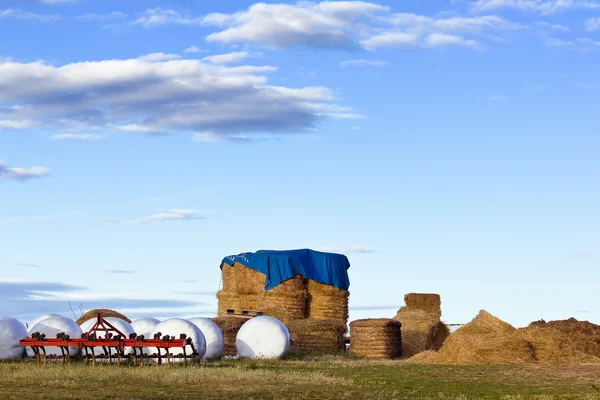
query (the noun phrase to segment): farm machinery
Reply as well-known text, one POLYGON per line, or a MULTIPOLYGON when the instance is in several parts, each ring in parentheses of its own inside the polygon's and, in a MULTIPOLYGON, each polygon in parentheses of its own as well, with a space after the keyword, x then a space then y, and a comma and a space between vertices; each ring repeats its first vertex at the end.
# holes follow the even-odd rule
POLYGON ((165 359, 167 364, 177 361, 182 361, 186 366, 188 361, 200 360, 192 339, 181 333, 178 338, 160 333, 154 334, 152 339, 133 333, 127 336, 117 329, 108 321, 103 318, 102 313, 98 313, 96 321, 88 331, 83 333, 80 338, 72 338, 64 333, 58 333, 55 338, 47 338, 45 334, 37 332, 19 341, 20 347, 30 347, 33 351, 33 357, 38 363, 48 360, 60 360, 64 363, 70 364, 72 360, 83 360, 88 363, 95 365, 97 360, 110 364, 114 363, 119 364, 125 360, 131 360, 136 365, 144 366, 144 360, 152 360, 161 365, 165 359), (49 355, 45 349, 49 347, 60 348, 61 355, 49 355), (70 347, 76 347, 78 351, 75 356, 71 356, 70 347), (172 348, 180 348, 182 353, 172 354, 172 348), (192 351, 188 354, 185 347, 189 345, 192 351), (156 349, 155 353, 150 349, 156 349))

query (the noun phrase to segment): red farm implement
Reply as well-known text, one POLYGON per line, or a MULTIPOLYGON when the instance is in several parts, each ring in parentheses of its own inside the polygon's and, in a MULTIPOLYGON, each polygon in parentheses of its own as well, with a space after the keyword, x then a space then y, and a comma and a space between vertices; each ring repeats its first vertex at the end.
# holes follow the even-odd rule
POLYGON ((172 361, 181 360, 186 364, 190 360, 199 360, 200 358, 191 339, 182 334, 177 338, 167 335, 163 335, 159 332, 151 339, 147 339, 142 335, 132 334, 127 337, 110 323, 99 313, 96 321, 89 331, 83 333, 80 338, 72 338, 63 333, 56 334, 56 338, 46 338, 45 334, 36 332, 20 341, 20 347, 30 347, 33 351, 37 363, 51 359, 61 360, 65 363, 70 364, 71 360, 84 360, 95 364, 97 360, 105 361, 109 364, 114 363, 119 364, 124 360, 131 360, 136 365, 143 365, 145 359, 155 360, 160 365, 164 358, 169 365, 172 361), (61 355, 47 355, 46 347, 53 347, 60 348, 61 355), (77 354, 72 357, 69 348, 77 347, 77 354), (172 348, 180 348, 182 353, 172 354, 172 348), (190 346, 192 350, 191 354, 187 354, 185 346, 190 346), (156 352, 151 350, 156 348, 156 352))

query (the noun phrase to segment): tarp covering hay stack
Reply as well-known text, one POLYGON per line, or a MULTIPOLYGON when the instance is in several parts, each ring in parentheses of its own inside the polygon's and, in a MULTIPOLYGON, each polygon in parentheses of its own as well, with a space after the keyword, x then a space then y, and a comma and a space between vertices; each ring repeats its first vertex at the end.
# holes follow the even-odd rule
POLYGON ((242 318, 233 317, 229 316, 230 317, 219 317, 211 318, 211 320, 217 324, 221 330, 223 335, 223 356, 232 356, 236 355, 237 351, 236 346, 236 338, 237 334, 241 327, 246 321, 246 319, 242 318))
POLYGON ((349 352, 354 355, 361 357, 383 359, 396 359, 402 357, 401 334, 401 323, 393 319, 363 319, 350 322, 350 331, 351 339, 349 352))
POLYGON ((413 310, 400 309, 394 319, 402 323, 402 349, 403 357, 411 357, 419 353, 430 350, 439 350, 450 333, 449 328, 435 316, 419 309, 413 310))
POLYGON ((345 321, 333 319, 326 320, 305 319, 301 320, 290 321, 287 325, 290 333, 291 341, 291 346, 290 353, 297 355, 315 355, 332 354, 344 352, 345 348, 345 340, 344 336, 347 331, 347 327, 345 321))
POLYGON ((85 322, 89 320, 97 318, 98 313, 102 313, 104 318, 111 317, 120 319, 130 324, 132 321, 124 315, 116 311, 109 309, 94 309, 87 312, 82 315, 75 321, 77 325, 81 325, 85 322))

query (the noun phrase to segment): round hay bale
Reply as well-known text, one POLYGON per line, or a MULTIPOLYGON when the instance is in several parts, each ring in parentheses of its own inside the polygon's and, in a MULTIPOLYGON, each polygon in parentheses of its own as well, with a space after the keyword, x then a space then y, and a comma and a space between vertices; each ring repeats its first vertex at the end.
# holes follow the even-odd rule
POLYGON ((284 357, 289 352, 290 344, 290 335, 286 326, 280 321, 274 318, 266 316, 258 316, 250 319, 241 327, 236 337, 236 346, 239 356, 243 358, 258 359, 276 359, 284 357))
POLYGON ((94 309, 87 312, 78 318, 75 322, 80 325, 89 320, 96 318, 98 313, 101 312, 105 318, 110 317, 118 318, 127 322, 127 323, 131 323, 131 320, 122 314, 116 311, 108 309, 94 309))
POLYGON ((426 312, 438 318, 438 320, 441 316, 441 300, 439 294, 415 293, 409 293, 404 296, 404 300, 407 308, 412 311, 413 310, 421 310, 426 312))
MULTIPOLYGON (((166 320, 165 320, 156 325, 150 336, 151 337, 160 332, 162 336, 167 335, 179 338, 180 334, 186 334, 188 338, 192 338, 192 344, 201 359, 206 353, 206 341, 204 335, 195 324, 187 320, 179 318, 171 318, 166 320)), ((171 355, 176 356, 183 353, 182 348, 169 348, 168 350, 171 355)), ((185 345, 186 354, 191 355, 193 352, 192 347, 189 345, 185 345)), ((173 359, 174 362, 182 362, 184 359, 173 359)))
POLYGON ((32 327, 38 323, 39 322, 47 318, 55 316, 61 317, 63 316, 59 314, 55 314, 49 313, 51 314, 46 314, 39 316, 32 321, 28 324, 28 329, 32 327))
POLYGON ((439 350, 450 333, 449 328, 435 316, 427 312, 420 310, 409 311, 402 307, 394 318, 402 324, 402 353, 404 358, 409 358, 419 353, 429 350, 439 350))
MULTIPOLYGON (((68 335, 72 338, 80 338, 82 333, 80 326, 74 321, 68 318, 61 316, 52 316, 41 321, 31 327, 30 334, 37 332, 45 334, 47 338, 56 338, 57 334, 64 333, 68 335)), ((63 354, 59 347, 49 346, 46 349, 46 354, 50 356, 59 356, 63 354)), ((78 346, 71 346, 67 348, 71 356, 76 355, 79 351, 78 346)), ((34 351, 30 347, 26 347, 26 350, 28 357, 34 357, 34 351)))
POLYGON ((0 360, 16 359, 22 357, 25 349, 19 345, 20 341, 28 336, 27 330, 24 324, 15 318, 7 317, 0 317, 0 360))
POLYGON ((401 337, 401 323, 393 319, 363 319, 350 322, 350 347, 349 352, 354 355, 367 358, 390 359, 400 358, 402 356, 401 337))
POLYGON ((345 341, 344 336, 347 331, 347 327, 345 322, 341 320, 324 320, 303 319, 291 321, 286 324, 290 333, 291 343, 290 354, 299 355, 317 355, 341 353, 345 352, 345 341))
POLYGON ((197 326, 203 334, 206 345, 206 351, 202 359, 202 361, 218 359, 222 356, 224 344, 223 343, 223 333, 216 323, 208 318, 200 317, 188 319, 188 320, 197 326))
POLYGON ((333 286, 309 280, 308 283, 308 293, 306 314, 307 318, 314 319, 340 319, 347 323, 348 319, 348 312, 349 292, 333 286))
POLYGON ((211 318, 211 320, 217 324, 221 330, 223 335, 223 356, 233 356, 237 354, 236 343, 236 338, 237 334, 241 327, 247 320, 243 318, 239 318, 230 316, 223 317, 219 317, 211 318))
POLYGON ((515 335, 516 329, 503 321, 482 310, 471 322, 461 327, 449 336, 437 354, 436 363, 461 365, 484 364, 526 364, 535 362, 535 351, 531 343, 515 335))

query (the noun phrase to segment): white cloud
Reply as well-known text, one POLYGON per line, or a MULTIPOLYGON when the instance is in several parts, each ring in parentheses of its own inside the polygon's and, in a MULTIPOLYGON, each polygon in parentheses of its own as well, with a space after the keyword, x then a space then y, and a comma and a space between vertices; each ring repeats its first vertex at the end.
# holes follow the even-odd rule
POLYGON ((572 46, 574 43, 570 41, 567 41, 560 39, 549 37, 544 41, 544 42, 547 47, 565 47, 572 46))
POLYGON ((419 36, 413 33, 399 32, 386 32, 381 34, 375 35, 361 41, 361 45, 365 48, 371 50, 384 47, 413 46, 418 44, 419 40, 419 36))
POLYGON ((27 168, 11 168, 7 167, 3 161, 0 161, 0 180, 8 180, 25 181, 29 180, 43 177, 49 175, 50 171, 44 167, 34 166, 27 168))
POLYGON ((533 24, 539 27, 546 28, 553 30, 565 31, 569 31, 569 28, 563 25, 559 24, 551 24, 545 21, 537 21, 533 24))
POLYGON ((193 45, 189 47, 188 47, 183 51, 186 53, 199 53, 203 51, 197 46, 193 45))
POLYGON ((208 35, 207 40, 224 44, 243 43, 250 43, 264 45, 273 48, 286 48, 300 46, 304 46, 320 48, 353 48, 358 46, 354 36, 366 27, 379 13, 387 12, 388 8, 377 4, 360 1, 319 2, 300 1, 294 5, 257 3, 251 6, 247 10, 229 14, 216 13, 205 16, 202 20, 204 24, 217 26, 225 29, 208 35))
POLYGON ((340 247, 333 246, 331 247, 324 247, 319 249, 319 251, 326 252, 345 254, 354 253, 363 253, 365 254, 370 253, 374 253, 375 249, 371 247, 363 246, 340 247))
POLYGON ((472 11, 477 13, 506 8, 511 8, 529 12, 535 12, 543 14, 550 14, 561 11, 578 8, 583 9, 596 9, 600 8, 600 2, 593 0, 477 0, 472 3, 471 7, 472 11))
POLYGON ((50 140, 63 141, 95 141, 103 139, 107 137, 106 135, 92 134, 58 134, 50 136, 50 140))
POLYGON ((367 66, 365 67, 371 66, 378 67, 387 65, 387 63, 381 60, 373 60, 358 59, 354 60, 348 60, 341 63, 340 64, 341 67, 360 67, 367 66))
POLYGON ((114 11, 106 14, 100 14, 92 13, 84 15, 78 16, 77 19, 85 21, 97 21, 102 22, 110 20, 123 19, 127 17, 128 15, 122 12, 118 11, 114 11))
POLYGON ((0 128, 9 129, 25 128, 34 124, 50 132, 57 129, 58 133, 88 134, 90 130, 101 135, 111 131, 146 134, 186 132, 191 133, 209 131, 219 135, 229 135, 259 133, 301 133, 333 118, 349 118, 353 113, 349 108, 336 106, 331 90, 325 87, 301 87, 297 88, 269 85, 267 74, 277 71, 277 67, 248 65, 232 66, 216 65, 197 60, 180 59, 175 55, 157 53, 136 58, 119 60, 89 61, 56 66, 39 61, 28 63, 0 60, 0 128))
POLYGON ((243 52, 234 52, 223 54, 214 55, 208 56, 203 58, 203 60, 212 64, 231 64, 240 62, 250 55, 245 51, 243 52))
POLYGON ((164 221, 187 220, 198 220, 207 219, 199 211, 191 209, 174 209, 170 210, 159 211, 155 214, 136 220, 132 221, 132 223, 141 223, 155 221, 164 221))
POLYGON ((473 40, 467 40, 462 37, 455 35, 439 33, 433 33, 428 35, 426 39, 426 43, 431 46, 437 47, 442 46, 453 46, 451 45, 470 47, 476 47, 477 43, 473 40))
POLYGON ((31 20, 41 22, 54 22, 61 19, 61 17, 56 15, 52 15, 38 14, 26 11, 19 9, 6 9, 0 12, 0 19, 7 19, 11 18, 23 20, 31 20))
POLYGON ((600 89, 600 83, 593 83, 577 82, 577 86, 582 88, 590 90, 595 89, 600 89))
POLYGON ((587 31, 595 31, 599 29, 600 29, 600 17, 594 17, 596 18, 591 18, 585 21, 585 27, 587 31))
POLYGON ((158 8, 156 8, 147 10, 138 17, 133 23, 134 24, 140 25, 146 28, 150 28, 163 25, 170 25, 174 24, 181 25, 190 25, 199 24, 202 22, 202 18, 196 17, 196 18, 184 15, 174 10, 158 8))

